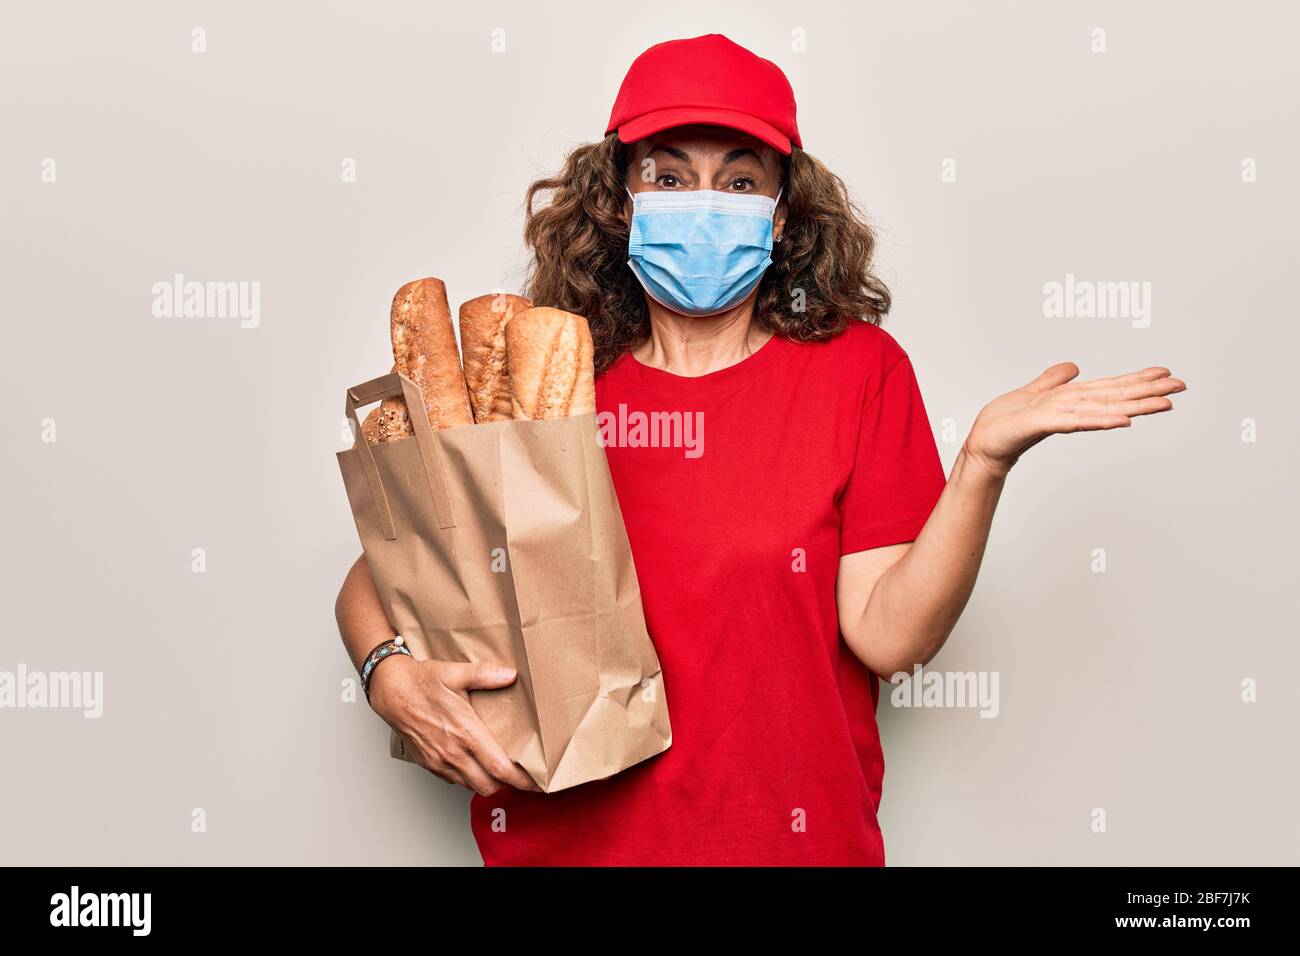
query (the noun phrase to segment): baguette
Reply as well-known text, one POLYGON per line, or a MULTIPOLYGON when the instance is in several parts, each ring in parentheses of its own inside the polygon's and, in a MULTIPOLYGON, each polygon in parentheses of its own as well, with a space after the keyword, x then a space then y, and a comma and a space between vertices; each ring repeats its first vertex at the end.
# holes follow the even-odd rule
POLYGON ((459 326, 465 378, 474 419, 478 423, 507 420, 513 417, 505 335, 505 328, 514 316, 532 307, 532 302, 525 297, 501 293, 480 296, 461 304, 459 311, 459 326))
POLYGON ((593 368, 594 350, 588 323, 583 317, 554 308, 536 307, 515 315, 505 328, 505 335, 509 368, 513 418, 535 420, 595 413, 594 372, 593 368))
MULTIPOLYGON (((391 371, 403 373, 421 389, 432 428, 439 429, 472 424, 465 382, 462 373, 444 283, 435 277, 405 283, 394 297, 390 313, 391 342, 395 361, 391 371)), ((385 399, 364 418, 360 439, 371 445, 413 436, 414 432, 404 398, 399 395, 385 399)))
MULTIPOLYGON (((396 370, 411 379, 420 389, 423 395, 431 428, 439 429, 473 424, 444 282, 436 278, 424 278, 403 285, 394 298, 390 314, 391 336, 396 370)), ((412 434, 403 398, 398 397, 384 401, 386 440, 392 440, 404 424, 407 434, 412 434)))

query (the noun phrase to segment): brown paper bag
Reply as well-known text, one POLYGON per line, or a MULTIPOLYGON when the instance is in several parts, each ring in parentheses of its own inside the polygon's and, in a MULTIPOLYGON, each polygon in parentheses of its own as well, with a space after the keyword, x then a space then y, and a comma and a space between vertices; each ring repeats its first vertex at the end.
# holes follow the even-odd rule
MULTIPOLYGON (((435 431, 430 427, 419 387, 397 372, 347 390, 346 414, 361 437, 357 408, 401 393, 415 428, 415 437, 343 450, 337 456, 363 549, 389 618, 417 659, 497 662, 517 669, 517 680, 507 688, 470 691, 471 704, 506 751, 547 793, 607 777, 669 748, 671 732, 659 661, 647 632, 634 565, 594 414, 547 421, 502 421, 435 431)), ((391 731, 390 755, 410 761, 399 736, 391 731)))

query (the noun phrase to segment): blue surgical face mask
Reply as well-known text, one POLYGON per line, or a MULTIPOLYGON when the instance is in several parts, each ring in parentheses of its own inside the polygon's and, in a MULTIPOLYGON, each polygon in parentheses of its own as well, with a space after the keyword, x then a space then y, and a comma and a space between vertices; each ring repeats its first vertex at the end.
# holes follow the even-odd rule
POLYGON ((650 296, 672 311, 689 316, 706 316, 720 313, 744 300, 755 288, 772 260, 773 219, 780 192, 776 200, 762 195, 700 190, 649 191, 633 194, 628 190, 634 205, 630 231, 628 264, 650 296))

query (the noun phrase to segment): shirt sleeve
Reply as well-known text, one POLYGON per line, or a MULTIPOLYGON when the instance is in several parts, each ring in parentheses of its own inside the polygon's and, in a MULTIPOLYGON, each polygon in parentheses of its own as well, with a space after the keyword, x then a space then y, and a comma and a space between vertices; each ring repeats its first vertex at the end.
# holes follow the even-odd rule
POLYGON ((911 361, 904 353, 885 374, 881 387, 864 405, 852 471, 839 500, 841 524, 841 555, 916 540, 947 482, 911 361))

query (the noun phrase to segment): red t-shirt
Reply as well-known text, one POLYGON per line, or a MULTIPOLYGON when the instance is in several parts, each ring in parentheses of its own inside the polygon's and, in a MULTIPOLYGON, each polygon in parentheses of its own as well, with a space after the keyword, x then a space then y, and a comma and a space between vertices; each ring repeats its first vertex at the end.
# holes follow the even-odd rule
POLYGON ((648 367, 625 353, 596 383, 598 420, 606 426, 606 452, 634 558, 648 627, 660 661, 673 736, 668 750, 607 779, 546 795, 509 788, 471 799, 471 826, 485 865, 884 865, 878 814, 884 762, 875 717, 880 685, 839 636, 835 592, 838 561, 845 554, 916 539, 946 482, 910 359, 891 335, 878 326, 856 322, 826 343, 804 344, 776 336, 736 365, 695 378, 648 367), (636 427, 637 413, 683 412, 676 447, 642 447, 647 432, 636 427))

